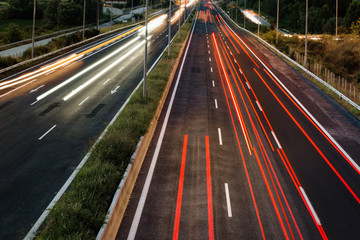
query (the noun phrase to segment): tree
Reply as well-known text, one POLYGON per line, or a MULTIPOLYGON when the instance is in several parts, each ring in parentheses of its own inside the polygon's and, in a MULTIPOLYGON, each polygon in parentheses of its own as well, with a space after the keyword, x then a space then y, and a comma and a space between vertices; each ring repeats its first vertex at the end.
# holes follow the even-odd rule
POLYGON ((6 29, 5 34, 5 42, 7 43, 11 43, 16 42, 22 40, 21 33, 20 29, 18 24, 12 23, 10 23, 6 29))
POLYGON ((54 27, 54 26, 58 25, 58 7, 61 1, 62 0, 51 0, 47 5, 44 12, 45 19, 47 23, 50 27, 54 27))
POLYGON ((346 14, 344 18, 344 26, 348 28, 350 27, 353 22, 357 20, 360 16, 360 2, 356 0, 353 0, 349 6, 347 10, 346 14))
POLYGON ((352 23, 350 28, 351 32, 352 33, 358 35, 360 35, 360 17, 355 23, 355 21, 352 23))

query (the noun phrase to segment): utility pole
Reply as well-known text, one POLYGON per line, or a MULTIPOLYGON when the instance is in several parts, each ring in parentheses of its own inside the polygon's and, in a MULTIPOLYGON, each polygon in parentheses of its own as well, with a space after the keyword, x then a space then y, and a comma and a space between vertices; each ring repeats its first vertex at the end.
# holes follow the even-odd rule
POLYGON ((276 44, 278 40, 279 28, 279 0, 278 0, 277 5, 277 20, 276 35, 276 44))
POLYGON ((86 4, 86 0, 84 0, 83 13, 83 27, 82 36, 82 40, 84 40, 85 36, 85 16, 86 4))
POLYGON ((169 26, 168 27, 168 56, 170 59, 171 54, 170 51, 171 51, 170 47, 171 49, 171 0, 169 0, 169 18, 168 22, 169 26))
POLYGON ((306 16, 305 31, 305 50, 304 63, 304 67, 306 67, 307 63, 307 41, 308 25, 308 0, 306 0, 306 16))
MULTIPOLYGON (((244 20, 244 28, 246 28, 245 23, 246 19, 245 14, 243 14, 244 20)), ((245 0, 244 5, 244 11, 246 11, 246 0, 245 0)))
POLYGON ((99 0, 97 0, 96 4, 97 2, 97 20, 96 24, 98 31, 99 29, 99 0))
POLYGON ((235 8, 236 14, 236 22, 238 22, 238 9, 237 8, 238 4, 238 0, 236 0, 236 4, 235 8))
POLYGON ((258 9, 258 18, 259 16, 258 25, 258 35, 259 37, 260 27, 260 0, 259 0, 258 9))
POLYGON ((113 5, 113 1, 111 1, 110 14, 110 32, 112 29, 112 17, 113 5))
POLYGON ((36 0, 34 0, 34 6, 33 10, 34 8, 33 15, 33 22, 32 37, 32 52, 31 59, 35 58, 34 57, 34 46, 35 30, 35 23, 36 7, 36 0))
POLYGON ((336 38, 338 34, 338 0, 336 0, 336 38))
POLYGON ((178 11, 179 15, 179 19, 178 23, 179 27, 179 33, 178 37, 180 40, 180 34, 181 26, 180 22, 181 18, 180 11, 181 13, 181 0, 180 1, 179 10, 178 11))
POLYGON ((150 0, 146 0, 145 18, 145 45, 144 62, 144 75, 143 92, 143 97, 147 96, 146 95, 146 91, 147 69, 147 45, 148 27, 148 1, 150 0))

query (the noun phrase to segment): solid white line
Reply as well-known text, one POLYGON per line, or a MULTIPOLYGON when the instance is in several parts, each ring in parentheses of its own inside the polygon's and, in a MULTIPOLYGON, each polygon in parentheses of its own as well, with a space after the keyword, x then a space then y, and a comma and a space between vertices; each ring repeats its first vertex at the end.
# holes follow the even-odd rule
POLYGON ((217 99, 214 99, 215 103, 215 108, 218 109, 218 106, 217 99))
POLYGON ((250 89, 251 89, 249 84, 248 83, 247 81, 246 84, 249 90, 250 89))
POLYGON ((125 67, 121 67, 119 70, 119 72, 123 70, 124 68, 125 67))
POLYGON ((282 148, 279 141, 278 140, 274 132, 272 130, 271 132, 277 144, 279 149, 283 149, 282 148))
POLYGON ((261 111, 263 111, 258 101, 256 101, 256 103, 258 107, 260 110, 261 111))
POLYGON ((228 215, 228 217, 232 217, 232 212, 230 199, 229 192, 228 183, 225 183, 225 193, 227 205, 228 215))
POLYGON ((57 126, 55 125, 52 127, 45 133, 39 138, 37 139, 40 140, 41 140, 49 133, 57 126))
POLYGON ((110 79, 110 78, 106 80, 103 84, 104 85, 111 80, 110 79))
POLYGON ((84 99, 80 104, 79 102, 79 106, 80 106, 86 101, 89 99, 89 95, 88 97, 84 99))
POLYGON ((211 66, 210 69, 212 73, 213 71, 212 67, 211 66))
POLYGON ((221 130, 222 129, 218 128, 219 142, 220 145, 223 145, 222 139, 221 130))
POLYGON ((213 79, 212 82, 212 86, 215 87, 215 83, 213 79))
POLYGON ((173 91, 165 117, 157 143, 155 150, 144 185, 134 217, 131 226, 127 240, 131 240, 135 239, 135 237, 143 210, 147 196, 151 182, 154 171, 158 158, 160 150, 163 140, 165 132, 174 100, 177 89, 184 65, 185 61, 189 48, 192 37, 197 20, 196 21, 197 17, 195 15, 195 21, 193 27, 186 49, 180 68, 179 72, 173 91))
POLYGON ((299 187, 300 190, 308 205, 318 225, 322 225, 321 224, 320 220, 314 209, 303 188, 301 187, 299 187))

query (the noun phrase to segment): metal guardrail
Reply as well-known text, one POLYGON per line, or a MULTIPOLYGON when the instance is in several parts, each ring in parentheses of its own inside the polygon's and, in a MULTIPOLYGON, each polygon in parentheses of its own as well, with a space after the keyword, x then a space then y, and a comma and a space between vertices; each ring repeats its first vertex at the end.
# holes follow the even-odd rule
POLYGON ((217 6, 230 21, 239 28, 247 32, 260 41, 269 48, 271 48, 276 54, 280 55, 285 58, 290 62, 298 67, 309 75, 328 88, 336 94, 341 98, 347 102, 352 106, 358 110, 360 111, 360 106, 343 94, 338 90, 316 75, 314 74, 303 66, 298 63, 283 53, 273 46, 268 43, 264 40, 250 31, 241 27, 228 16, 225 11, 224 11, 219 7, 217 6))

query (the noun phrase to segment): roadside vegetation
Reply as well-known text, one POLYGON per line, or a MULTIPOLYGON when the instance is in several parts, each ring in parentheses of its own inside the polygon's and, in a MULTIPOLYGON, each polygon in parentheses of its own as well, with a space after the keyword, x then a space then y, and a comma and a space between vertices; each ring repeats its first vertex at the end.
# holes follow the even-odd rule
MULTIPOLYGON (((42 229, 35 238, 38 239, 95 239, 96 236, 102 225, 115 192, 139 140, 146 132, 157 107, 173 67, 191 27, 192 21, 183 25, 181 29, 181 39, 175 37, 171 49, 171 57, 167 58, 167 52, 165 52, 158 64, 149 75, 147 79, 147 95, 144 99, 142 95, 142 88, 138 89, 133 96, 103 139, 95 146, 90 157, 78 174, 67 191, 51 211, 42 229)), ((189 19, 193 19, 192 15, 189 19)))

